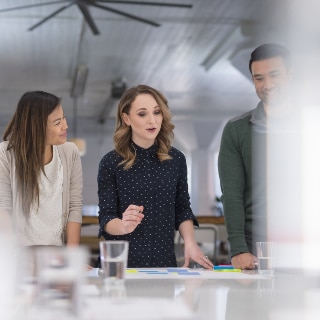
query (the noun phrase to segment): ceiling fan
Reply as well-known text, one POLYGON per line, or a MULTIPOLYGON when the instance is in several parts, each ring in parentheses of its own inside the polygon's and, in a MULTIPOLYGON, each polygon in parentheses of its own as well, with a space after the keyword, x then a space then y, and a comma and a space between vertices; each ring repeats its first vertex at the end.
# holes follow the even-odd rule
POLYGON ((166 7, 187 8, 192 8, 192 5, 188 4, 168 3, 163 2, 145 1, 133 1, 111 0, 62 0, 58 1, 49 1, 44 3, 27 5, 3 9, 0 9, 0 13, 5 12, 42 6, 57 4, 64 4, 59 8, 50 14, 28 29, 30 32, 45 22, 59 14, 61 12, 73 5, 77 5, 80 10, 93 33, 96 35, 100 34, 99 30, 96 25, 94 20, 88 8, 90 6, 98 8, 104 10, 136 20, 156 27, 160 27, 160 24, 154 21, 150 20, 128 13, 124 11, 120 10, 104 5, 106 3, 120 4, 135 5, 158 6, 166 7))

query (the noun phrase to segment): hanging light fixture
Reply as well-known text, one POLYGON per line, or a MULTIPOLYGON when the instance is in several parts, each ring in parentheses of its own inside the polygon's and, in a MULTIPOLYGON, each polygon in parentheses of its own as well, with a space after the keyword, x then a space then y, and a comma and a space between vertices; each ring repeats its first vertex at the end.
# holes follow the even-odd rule
POLYGON ((73 99, 73 138, 68 140, 71 142, 75 143, 78 148, 81 157, 82 156, 86 154, 86 141, 83 139, 78 137, 77 128, 78 109, 77 102, 78 98, 83 95, 84 90, 88 73, 88 68, 84 65, 79 65, 76 70, 75 73, 71 90, 71 96, 73 99))

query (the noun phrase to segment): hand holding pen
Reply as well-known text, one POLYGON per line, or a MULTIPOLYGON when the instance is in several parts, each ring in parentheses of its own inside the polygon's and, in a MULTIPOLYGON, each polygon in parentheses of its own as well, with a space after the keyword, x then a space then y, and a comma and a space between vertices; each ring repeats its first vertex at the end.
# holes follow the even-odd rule
POLYGON ((144 206, 130 205, 128 207, 122 215, 122 221, 123 233, 125 234, 133 232, 136 228, 141 222, 144 217, 144 214, 142 213, 144 209, 144 206))

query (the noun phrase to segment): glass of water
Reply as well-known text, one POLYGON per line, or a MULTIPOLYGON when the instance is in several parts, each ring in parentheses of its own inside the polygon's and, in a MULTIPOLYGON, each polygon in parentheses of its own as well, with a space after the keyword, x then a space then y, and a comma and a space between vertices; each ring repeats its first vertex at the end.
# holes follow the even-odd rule
POLYGON ((81 309, 83 296, 82 291, 85 280, 86 268, 88 260, 88 253, 86 248, 80 247, 50 247, 44 246, 36 249, 36 273, 37 283, 36 306, 39 312, 47 312, 52 315, 54 311, 57 314, 73 314, 77 316, 81 313, 81 309))
POLYGON ((275 248, 275 244, 272 242, 257 242, 256 244, 258 263, 258 272, 264 274, 273 274, 274 272, 274 262, 275 248))
POLYGON ((102 275, 104 282, 111 283, 117 283, 124 282, 127 265, 129 244, 128 241, 124 241, 120 240, 119 241, 113 240, 106 241, 101 241, 99 245, 100 245, 100 258, 102 271, 102 275))

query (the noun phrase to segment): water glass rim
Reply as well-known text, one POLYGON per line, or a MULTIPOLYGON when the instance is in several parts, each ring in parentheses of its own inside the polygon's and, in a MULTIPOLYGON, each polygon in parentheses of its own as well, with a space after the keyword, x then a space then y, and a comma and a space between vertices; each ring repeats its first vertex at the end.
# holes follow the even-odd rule
POLYGON ((102 243, 111 243, 120 244, 129 243, 129 241, 125 240, 103 240, 99 242, 102 243))

